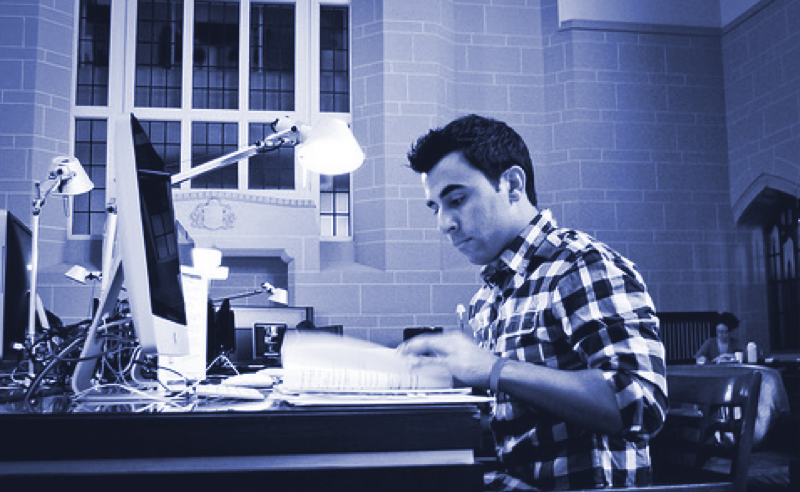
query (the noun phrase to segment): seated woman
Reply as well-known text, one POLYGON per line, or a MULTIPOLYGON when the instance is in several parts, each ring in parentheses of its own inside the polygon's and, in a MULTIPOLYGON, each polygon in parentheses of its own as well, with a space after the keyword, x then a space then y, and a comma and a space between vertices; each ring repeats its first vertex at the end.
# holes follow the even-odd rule
POLYGON ((744 352, 745 346, 740 340, 735 337, 731 336, 731 331, 735 330, 739 325, 739 320, 735 315, 729 312, 724 312, 718 316, 716 328, 716 337, 711 337, 705 341, 695 356, 697 364, 704 364, 711 359, 714 363, 727 362, 732 362, 736 360, 735 355, 736 352, 744 352))

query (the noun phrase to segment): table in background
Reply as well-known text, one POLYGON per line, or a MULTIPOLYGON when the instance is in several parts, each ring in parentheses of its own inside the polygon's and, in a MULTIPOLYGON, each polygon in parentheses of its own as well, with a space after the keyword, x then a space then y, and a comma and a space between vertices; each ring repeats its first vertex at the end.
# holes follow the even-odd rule
MULTIPOLYGON (((757 365, 735 364, 740 367, 748 367, 761 373, 762 379, 758 405, 758 414, 755 425, 754 434, 754 448, 759 447, 777 427, 781 420, 788 417, 790 411, 788 397, 779 371, 773 368, 757 365)), ((708 364, 704 365, 667 365, 667 374, 701 374, 723 369, 729 364, 708 364)))
POLYGON ((470 404, 444 405, 404 405, 372 407, 284 408, 262 412, 138 413, 0 414, 0 430, 4 444, 0 449, 0 483, 10 490, 42 490, 46 487, 97 490, 101 487, 149 490, 230 490, 323 491, 482 491, 482 468, 474 461, 474 450, 480 446, 481 431, 478 406, 470 404))

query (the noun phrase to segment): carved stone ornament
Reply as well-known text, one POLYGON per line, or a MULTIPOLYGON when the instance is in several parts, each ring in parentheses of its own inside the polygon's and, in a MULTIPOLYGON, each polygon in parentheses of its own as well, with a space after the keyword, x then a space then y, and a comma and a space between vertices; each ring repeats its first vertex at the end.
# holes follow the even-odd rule
POLYGON ((223 203, 216 197, 211 197, 204 203, 198 204, 191 213, 192 227, 210 230, 221 230, 232 229, 236 218, 231 206, 223 203))

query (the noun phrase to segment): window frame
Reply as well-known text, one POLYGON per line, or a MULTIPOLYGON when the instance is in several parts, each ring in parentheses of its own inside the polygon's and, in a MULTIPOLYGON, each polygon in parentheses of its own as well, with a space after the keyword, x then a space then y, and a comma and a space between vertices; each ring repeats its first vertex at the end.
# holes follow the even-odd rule
POLYGON ((772 216, 763 227, 764 255, 766 272, 770 342, 773 351, 792 351, 800 348, 800 328, 797 323, 800 318, 800 306, 798 294, 800 290, 800 273, 798 273, 798 260, 800 260, 800 203, 797 198, 786 195, 782 195, 772 212, 772 216))
MULTIPOLYGON (((249 141, 249 123, 269 123, 287 115, 296 122, 312 124, 321 115, 319 98, 320 82, 320 39, 319 26, 321 5, 351 6, 350 0, 275 0, 267 2, 256 0, 227 0, 240 3, 239 16, 240 26, 250 26, 250 3, 283 3, 295 5, 296 24, 295 35, 295 81, 309 81, 295 86, 295 111, 250 111, 249 106, 249 49, 239 49, 239 78, 238 109, 194 109, 190 107, 192 95, 192 63, 182 63, 181 108, 134 107, 136 66, 137 0, 123 2, 112 2, 111 17, 108 106, 80 106, 76 105, 77 57, 73 58, 73 73, 71 84, 70 151, 75 152, 75 120, 87 118, 104 118, 109 120, 117 115, 133 113, 141 120, 178 121, 181 125, 180 157, 182 170, 191 169, 191 128, 194 121, 236 123, 238 127, 238 147, 244 148, 254 144, 249 141), (112 28, 122 25, 124 29, 112 28)), ((249 189, 247 159, 235 164, 238 175, 238 188, 227 190, 250 196, 271 197, 286 199, 312 199, 317 205, 319 214, 320 196, 318 175, 304 170, 300 165, 295 165, 295 189, 249 189)), ((184 61, 192 59, 194 32, 194 0, 184 0, 182 56, 184 61)), ((107 166, 106 205, 110 204, 116 194, 113 166, 107 166)), ((103 231, 93 231, 85 235, 74 234, 70 217, 68 232, 70 239, 102 238, 103 231)), ((319 240, 352 240, 352 193, 350 193, 350 235, 346 237, 323 236, 319 230, 319 240)), ((239 30, 239 47, 249 48, 250 27, 239 30)), ((107 139, 107 163, 113 154, 110 143, 115 139, 114 126, 109 124, 107 139)), ((206 190, 192 188, 188 180, 175 189, 176 195, 206 190)), ((353 116, 349 113, 324 113, 351 124, 353 116)), ((80 1, 75 4, 76 19, 74 39, 77 44, 80 1)), ((350 58, 352 62, 352 32, 348 36, 350 58)), ((352 77, 350 103, 352 109, 352 77)), ((352 19, 352 6, 348 12, 352 19)))

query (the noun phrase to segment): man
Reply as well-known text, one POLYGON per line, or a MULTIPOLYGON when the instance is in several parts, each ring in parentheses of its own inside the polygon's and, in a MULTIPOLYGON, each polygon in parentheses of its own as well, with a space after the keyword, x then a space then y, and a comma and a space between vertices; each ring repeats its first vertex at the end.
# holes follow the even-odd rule
POLYGON ((414 171, 421 174, 428 207, 436 214, 438 227, 471 263, 483 266, 484 285, 470 301, 470 324, 478 343, 460 334, 415 337, 399 348, 404 354, 436 356, 420 360, 445 364, 460 384, 493 390, 497 398, 491 426, 504 472, 486 474, 487 490, 561 489, 649 485, 651 480, 648 440, 662 427, 667 407, 664 348, 657 335, 658 322, 652 302, 641 277, 632 263, 605 245, 578 231, 558 229, 548 210, 538 210, 531 159, 522 138, 511 128, 496 120, 470 115, 456 120, 419 138, 407 157, 414 171))

